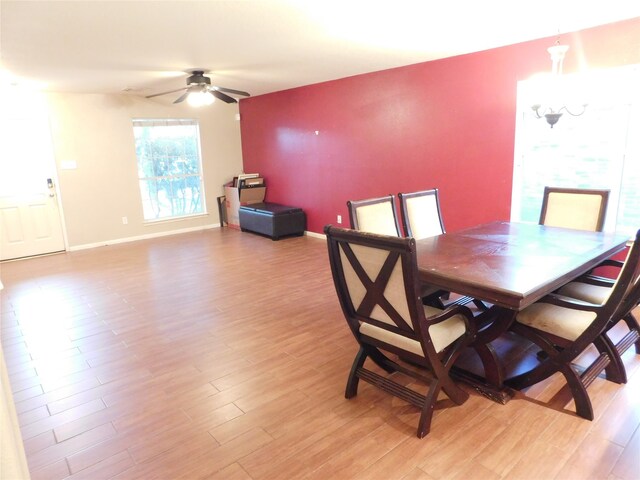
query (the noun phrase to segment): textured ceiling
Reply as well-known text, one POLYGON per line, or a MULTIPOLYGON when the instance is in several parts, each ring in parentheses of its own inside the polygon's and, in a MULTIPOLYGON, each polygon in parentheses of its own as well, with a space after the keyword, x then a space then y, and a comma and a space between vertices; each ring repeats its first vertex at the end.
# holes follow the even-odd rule
POLYGON ((508 0, 429 1, 277 0, 195 1, 17 1, 1 0, 0 5, 0 82, 29 82, 46 90, 85 93, 113 93, 128 89, 132 94, 147 95, 185 86, 186 71, 197 68, 208 71, 215 85, 249 91, 254 95, 506 45, 640 16, 640 0, 566 0, 527 2, 508 0))

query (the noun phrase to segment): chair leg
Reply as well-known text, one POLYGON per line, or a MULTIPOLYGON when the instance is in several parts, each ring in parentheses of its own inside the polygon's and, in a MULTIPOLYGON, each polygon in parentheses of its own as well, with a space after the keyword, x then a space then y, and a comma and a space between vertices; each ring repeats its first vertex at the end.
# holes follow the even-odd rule
POLYGON ((417 438, 422 438, 429 433, 434 410, 438 395, 441 388, 441 383, 437 378, 430 386, 424 400, 424 403, 418 425, 417 434, 417 438))
POLYGON ((585 386, 579 374, 569 365, 551 365, 548 359, 538 366, 529 371, 511 378, 505 382, 508 386, 518 389, 524 388, 537 383, 547 378, 557 371, 561 372, 565 378, 571 392, 576 408, 576 413, 581 417, 590 420, 594 418, 592 406, 585 386))
POLYGON ((570 366, 564 365, 560 370, 564 376, 571 391, 576 408, 576 413, 581 417, 589 420, 593 420, 594 416, 591 402, 586 389, 578 373, 570 366))
POLYGON ((440 387, 454 403, 461 405, 469 398, 469 394, 464 390, 458 386, 451 376, 450 371, 456 360, 460 355, 462 351, 454 346, 452 351, 441 359, 443 363, 439 364, 433 361, 431 369, 436 381, 440 384, 440 387))
POLYGON ((349 399, 355 396, 357 393, 359 378, 357 374, 357 370, 363 366, 366 359, 368 355, 365 349, 361 346, 354 360, 348 379, 345 391, 345 398, 349 399))
POLYGON ((462 404, 469 398, 469 394, 464 390, 457 385, 455 383, 450 377, 448 377, 441 381, 442 385, 441 387, 447 395, 452 401, 458 405, 462 404))
POLYGON ((630 331, 634 331, 638 333, 639 337, 635 344, 635 350, 636 354, 640 354, 640 324, 632 313, 627 314, 623 319, 630 331))
POLYGON ((616 347, 606 334, 606 333, 599 336, 594 342, 594 344, 600 353, 604 353, 608 355, 610 362, 605 368, 606 379, 615 383, 622 384, 627 383, 627 379, 626 370, 622 359, 616 347))

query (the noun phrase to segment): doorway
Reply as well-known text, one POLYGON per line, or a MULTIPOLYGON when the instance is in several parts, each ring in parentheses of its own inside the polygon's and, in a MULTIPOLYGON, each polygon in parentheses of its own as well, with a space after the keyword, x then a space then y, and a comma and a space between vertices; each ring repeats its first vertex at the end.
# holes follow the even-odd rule
POLYGON ((57 191, 55 184, 56 179, 52 140, 43 95, 32 92, 28 95, 22 95, 13 86, 11 92, 3 91, 0 97, 1 110, 0 119, 0 260, 6 260, 57 252, 65 250, 65 244, 57 191))

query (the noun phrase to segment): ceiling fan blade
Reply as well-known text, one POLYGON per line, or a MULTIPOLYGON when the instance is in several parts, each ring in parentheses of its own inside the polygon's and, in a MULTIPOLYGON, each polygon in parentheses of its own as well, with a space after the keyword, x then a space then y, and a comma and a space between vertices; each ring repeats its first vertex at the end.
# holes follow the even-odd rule
POLYGON ((173 102, 175 104, 180 103, 185 100, 191 91, 191 89, 187 89, 180 97, 173 102))
POLYGON ((230 93, 236 95, 246 96, 250 96, 251 95, 247 92, 231 89, 223 87, 212 87, 222 92, 230 93))
POLYGON ((237 103, 237 100, 217 90, 216 90, 211 89, 210 92, 213 96, 227 103, 237 103))
POLYGON ((184 90, 189 87, 184 87, 177 89, 160 93, 149 95, 144 98, 151 98, 159 96, 168 94, 173 93, 184 90))

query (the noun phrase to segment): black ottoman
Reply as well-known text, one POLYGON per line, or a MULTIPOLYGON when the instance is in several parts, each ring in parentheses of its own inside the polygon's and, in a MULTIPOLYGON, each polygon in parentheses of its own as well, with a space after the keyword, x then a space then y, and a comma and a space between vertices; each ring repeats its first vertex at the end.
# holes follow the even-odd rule
POLYGON ((306 216, 303 210, 299 208, 272 203, 258 203, 239 207, 239 220, 241 231, 249 231, 269 236, 273 240, 278 240, 280 237, 288 235, 303 235, 306 227, 306 216))

